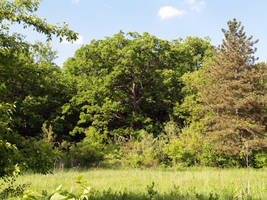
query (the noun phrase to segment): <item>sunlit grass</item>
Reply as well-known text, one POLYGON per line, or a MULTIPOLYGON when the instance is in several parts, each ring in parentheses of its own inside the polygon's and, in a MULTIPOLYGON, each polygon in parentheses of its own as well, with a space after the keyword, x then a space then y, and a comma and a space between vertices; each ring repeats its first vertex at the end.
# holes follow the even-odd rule
POLYGON ((207 195, 210 193, 216 193, 222 196, 225 194, 230 194, 237 197, 245 193, 247 193, 255 199, 267 199, 267 170, 265 169, 258 170, 252 169, 200 169, 197 168, 193 169, 180 170, 170 169, 147 169, 143 170, 139 169, 120 169, 116 170, 108 169, 92 169, 81 171, 77 170, 63 171, 58 171, 53 174, 44 175, 34 174, 25 174, 18 179, 18 183, 30 183, 32 188, 39 192, 46 190, 51 193, 57 186, 62 184, 63 187, 69 190, 72 188, 74 191, 76 186, 73 183, 76 176, 83 176, 83 181, 96 190, 101 191, 108 190, 110 187, 112 191, 124 191, 136 193, 145 193, 147 186, 154 182, 155 184, 155 189, 161 194, 170 192, 174 187, 179 189, 181 192, 196 191, 201 194, 207 195))

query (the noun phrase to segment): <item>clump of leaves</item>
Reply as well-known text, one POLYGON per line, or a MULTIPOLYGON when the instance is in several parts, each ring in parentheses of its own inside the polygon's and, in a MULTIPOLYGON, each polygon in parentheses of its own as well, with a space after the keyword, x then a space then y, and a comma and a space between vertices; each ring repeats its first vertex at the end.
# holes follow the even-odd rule
POLYGON ((2 176, 0 180, 0 199, 9 199, 7 198, 22 196, 22 195, 24 191, 28 186, 28 184, 16 184, 16 180, 20 172, 19 167, 16 165, 12 174, 8 175, 2 176))
POLYGON ((154 197, 156 196, 158 192, 156 191, 154 187, 155 187, 155 182, 153 181, 151 185, 147 185, 147 191, 149 198, 149 199, 153 200, 151 199, 156 199, 154 197))
POLYGON ((83 192, 79 194, 75 194, 73 191, 73 188, 70 189, 70 191, 63 189, 61 184, 58 186, 55 191, 50 194, 47 193, 47 191, 43 191, 42 194, 29 190, 25 191, 23 196, 22 200, 88 200, 88 196, 91 188, 86 185, 86 183, 81 181, 82 177, 83 176, 78 176, 77 178, 76 176, 74 183, 79 185, 79 187, 83 189, 83 192))

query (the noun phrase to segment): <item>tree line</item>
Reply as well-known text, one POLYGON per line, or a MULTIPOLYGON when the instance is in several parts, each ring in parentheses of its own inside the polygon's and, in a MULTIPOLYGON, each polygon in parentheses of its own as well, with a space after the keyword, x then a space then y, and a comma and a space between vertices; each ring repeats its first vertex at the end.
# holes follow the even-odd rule
POLYGON ((25 28, 32 27, 38 32, 46 35, 49 42, 54 35, 62 40, 64 36, 69 40, 77 40, 77 34, 65 25, 59 26, 51 25, 34 14, 39 6, 39 1, 1 1, 0 6, 0 22, 1 26, 0 37, 0 154, 0 177, 13 172, 17 169, 46 173, 57 167, 127 166, 136 167, 176 166, 185 167, 191 166, 238 167, 248 166, 257 167, 267 167, 267 114, 267 83, 266 79, 267 67, 266 63, 260 62, 254 57, 256 40, 247 36, 241 23, 235 19, 228 21, 226 29, 222 29, 224 36, 221 46, 212 46, 209 40, 196 37, 188 37, 171 41, 158 38, 148 33, 139 34, 135 32, 125 33, 121 31, 113 36, 100 40, 94 40, 78 49, 73 57, 67 58, 62 68, 55 64, 56 53, 48 43, 37 42, 32 44, 25 41, 19 33, 10 34, 6 22, 23 24, 25 28))

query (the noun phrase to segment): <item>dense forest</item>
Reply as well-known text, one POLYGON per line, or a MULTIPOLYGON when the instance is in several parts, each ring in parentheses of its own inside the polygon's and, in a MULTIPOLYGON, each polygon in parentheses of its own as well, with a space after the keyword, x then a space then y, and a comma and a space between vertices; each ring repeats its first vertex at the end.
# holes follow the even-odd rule
POLYGON ((77 34, 65 25, 51 25, 34 14, 39 5, 38 1, 1 1, 0 6, 0 95, 0 178, 17 170, 47 173, 56 168, 88 167, 166 167, 210 166, 217 167, 267 167, 267 65, 254 57, 256 40, 247 36, 241 23, 235 19, 228 21, 227 26, 223 31, 224 38, 220 46, 214 47, 209 40, 196 37, 179 38, 171 41, 158 38, 148 33, 139 34, 135 32, 125 33, 121 31, 113 36, 100 40, 94 40, 78 49, 73 57, 67 58, 62 68, 55 64, 56 54, 48 43, 55 36, 61 39, 66 38, 70 41, 77 39, 77 34), (31 44, 23 39, 20 33, 10 33, 10 27, 15 23, 21 24, 26 28, 32 27, 35 31, 47 36, 47 43, 38 42, 31 44))

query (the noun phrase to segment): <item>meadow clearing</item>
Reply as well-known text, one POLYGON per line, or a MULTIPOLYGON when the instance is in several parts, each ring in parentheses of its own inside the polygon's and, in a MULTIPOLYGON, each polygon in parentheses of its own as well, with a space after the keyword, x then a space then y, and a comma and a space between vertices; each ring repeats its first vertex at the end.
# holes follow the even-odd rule
POLYGON ((74 193, 81 193, 81 188, 75 182, 75 177, 82 176, 82 181, 85 185, 89 186, 92 194, 92 199, 250 199, 263 200, 267 199, 267 169, 237 169, 193 168, 191 169, 98 169, 80 170, 56 171, 52 174, 43 175, 37 174, 26 174, 18 178, 17 182, 21 184, 29 183, 32 189, 40 193, 45 190, 49 193, 53 192, 61 183, 63 188, 74 193))

